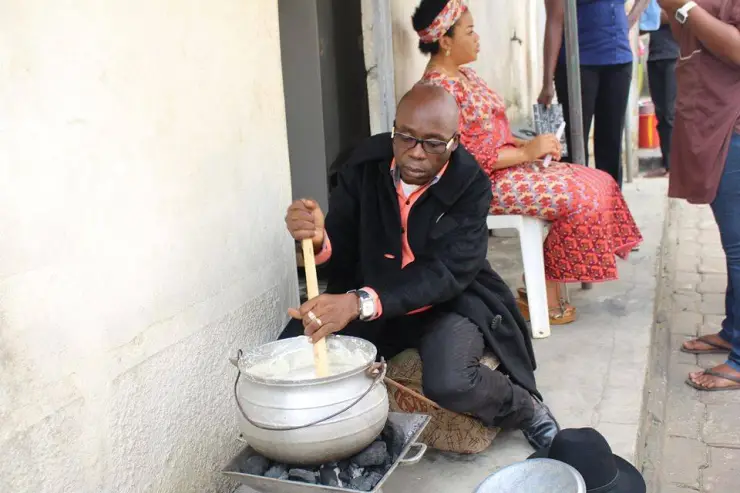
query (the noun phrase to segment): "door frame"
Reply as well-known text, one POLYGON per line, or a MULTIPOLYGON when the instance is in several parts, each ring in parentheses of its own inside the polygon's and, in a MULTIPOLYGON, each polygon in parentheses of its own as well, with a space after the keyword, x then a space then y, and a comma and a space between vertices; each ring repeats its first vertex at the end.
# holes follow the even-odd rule
POLYGON ((387 132, 391 130, 395 116, 396 99, 395 93, 392 21, 390 0, 362 0, 361 6, 362 10, 363 44, 366 70, 369 113, 371 134, 387 132))

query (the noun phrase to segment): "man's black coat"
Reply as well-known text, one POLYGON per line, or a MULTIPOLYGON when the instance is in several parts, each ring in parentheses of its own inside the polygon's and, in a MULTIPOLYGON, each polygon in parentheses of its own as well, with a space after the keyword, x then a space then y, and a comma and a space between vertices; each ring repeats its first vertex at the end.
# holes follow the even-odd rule
POLYGON ((504 372, 516 383, 538 396, 534 376, 535 360, 528 328, 518 309, 510 289, 492 269, 486 258, 488 235, 486 220, 492 197, 490 181, 470 153, 460 146, 452 153, 446 172, 413 205, 409 214, 407 238, 416 260, 401 270, 401 220, 396 190, 390 168, 393 153, 390 133, 375 136, 359 144, 342 168, 331 196, 325 225, 332 247, 331 259, 321 267, 328 276, 328 293, 340 293, 366 286, 376 290, 382 304, 382 318, 402 317, 409 312, 428 305, 440 310, 459 313, 479 326, 490 348, 500 360, 504 372))

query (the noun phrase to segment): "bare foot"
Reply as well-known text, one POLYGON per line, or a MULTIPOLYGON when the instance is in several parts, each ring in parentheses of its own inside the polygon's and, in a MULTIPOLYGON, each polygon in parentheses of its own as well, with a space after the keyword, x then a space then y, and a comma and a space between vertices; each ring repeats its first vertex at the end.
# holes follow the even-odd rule
POLYGON ((731 345, 717 334, 711 334, 687 341, 683 343, 683 348, 688 351, 695 352, 717 351, 720 348, 724 348, 729 352, 731 349, 731 345))
POLYGON ((735 381, 718 376, 709 374, 703 371, 689 373, 689 379, 698 386, 704 389, 706 389, 740 388, 740 372, 736 371, 726 364, 722 364, 709 370, 714 373, 724 374, 735 378, 739 381, 735 381))

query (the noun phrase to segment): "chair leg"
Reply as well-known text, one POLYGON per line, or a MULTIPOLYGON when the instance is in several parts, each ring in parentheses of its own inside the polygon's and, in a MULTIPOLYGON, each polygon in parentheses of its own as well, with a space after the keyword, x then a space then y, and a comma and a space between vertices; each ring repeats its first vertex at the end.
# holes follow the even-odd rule
POLYGON ((544 232, 542 222, 534 218, 524 217, 522 228, 520 232, 520 241, 522 253, 532 331, 534 338, 545 338, 550 336, 551 332, 550 327, 544 266, 544 256, 543 252, 544 232))

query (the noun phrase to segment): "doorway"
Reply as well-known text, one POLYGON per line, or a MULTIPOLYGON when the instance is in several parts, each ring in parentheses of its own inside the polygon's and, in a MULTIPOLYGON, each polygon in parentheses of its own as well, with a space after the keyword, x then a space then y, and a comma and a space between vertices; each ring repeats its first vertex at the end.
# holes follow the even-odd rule
MULTIPOLYGON (((281 51, 292 191, 293 198, 312 198, 319 203, 323 211, 327 211, 334 173, 356 144, 370 135, 367 83, 363 47, 361 2, 357 0, 278 0, 281 51)), ((301 301, 305 300, 305 278, 302 266, 302 255, 297 247, 298 273, 301 301)), ((323 293, 325 285, 319 269, 319 288, 323 293)))
POLYGON ((329 194, 331 190, 330 175, 348 149, 370 135, 366 72, 363 51, 361 1, 355 0, 278 0, 287 129, 293 198, 310 197, 319 202, 323 210, 327 210, 329 194))

